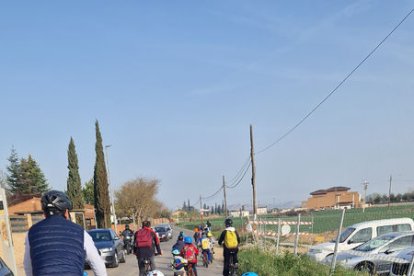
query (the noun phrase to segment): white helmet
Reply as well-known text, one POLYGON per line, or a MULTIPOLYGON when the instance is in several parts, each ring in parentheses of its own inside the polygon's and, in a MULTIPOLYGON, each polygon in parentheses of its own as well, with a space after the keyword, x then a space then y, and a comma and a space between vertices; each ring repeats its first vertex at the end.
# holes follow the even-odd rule
POLYGON ((161 271, 157 270, 154 270, 149 272, 148 271, 147 276, 164 276, 164 275, 161 271))

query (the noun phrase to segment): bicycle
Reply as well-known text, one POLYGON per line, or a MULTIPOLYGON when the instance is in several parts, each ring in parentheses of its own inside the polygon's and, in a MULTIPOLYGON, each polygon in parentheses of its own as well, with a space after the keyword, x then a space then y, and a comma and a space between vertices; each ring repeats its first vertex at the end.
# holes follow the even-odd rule
POLYGON ((194 264, 190 263, 188 263, 187 266, 187 276, 196 276, 196 272, 194 272, 193 267, 194 264))
POLYGON ((144 270, 146 275, 150 272, 152 271, 152 264, 150 259, 149 258, 145 258, 143 261, 144 265, 144 270))
POLYGON ((234 263, 234 254, 236 254, 236 252, 232 251, 230 252, 229 261, 229 275, 232 276, 233 276, 237 275, 238 265, 237 263, 234 263))
POLYGON ((208 254, 206 250, 203 250, 202 256, 203 266, 207 268, 208 268, 209 263, 208 254))

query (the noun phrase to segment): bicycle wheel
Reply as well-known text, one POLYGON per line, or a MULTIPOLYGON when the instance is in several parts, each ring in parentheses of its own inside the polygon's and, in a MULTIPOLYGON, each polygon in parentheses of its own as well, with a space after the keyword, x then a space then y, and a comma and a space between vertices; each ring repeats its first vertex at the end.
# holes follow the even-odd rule
POLYGON ((188 265, 188 267, 187 276, 194 276, 192 265, 188 265))
POLYGON ((203 252, 203 263, 204 267, 206 267, 207 269, 209 262, 207 252, 203 252))
POLYGON ((235 274, 233 259, 233 255, 231 253, 229 260, 229 274, 230 276, 234 276, 235 274))

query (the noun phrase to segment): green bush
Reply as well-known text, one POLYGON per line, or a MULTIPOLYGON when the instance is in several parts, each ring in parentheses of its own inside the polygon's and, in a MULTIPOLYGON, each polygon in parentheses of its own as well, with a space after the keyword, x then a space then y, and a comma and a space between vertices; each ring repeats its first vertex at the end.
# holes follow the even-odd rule
MULTIPOLYGON (((239 253, 239 270, 240 274, 250 271, 256 272, 260 276, 322 276, 329 275, 329 267, 315 262, 311 260, 305 255, 296 256, 290 253, 286 252, 284 254, 276 256, 274 253, 264 252, 256 248, 250 248, 246 249, 241 249, 239 253)), ((363 273, 351 270, 347 270, 341 267, 337 267, 334 275, 339 276, 345 276, 368 275, 363 273)))

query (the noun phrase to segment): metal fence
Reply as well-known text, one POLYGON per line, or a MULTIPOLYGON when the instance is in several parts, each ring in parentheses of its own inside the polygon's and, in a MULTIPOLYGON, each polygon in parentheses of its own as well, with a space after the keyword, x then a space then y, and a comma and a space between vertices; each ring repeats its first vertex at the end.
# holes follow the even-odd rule
MULTIPOLYGON (((409 230, 414 231, 414 205, 388 206, 340 210, 328 210, 298 213, 288 216, 281 214, 269 214, 257 217, 257 219, 250 218, 246 229, 251 231, 257 244, 268 251, 272 250, 277 254, 288 251, 298 255, 306 254, 312 259, 330 266, 332 275, 338 265, 352 269, 363 270, 372 275, 396 275, 407 275, 414 276, 413 264, 414 260, 414 236, 413 232, 403 239, 397 239, 387 247, 378 252, 370 249, 365 251, 351 250, 355 258, 343 253, 344 250, 352 249, 366 241, 386 233, 395 232, 403 232, 409 230), (353 227, 349 227, 362 222, 376 223, 372 221, 381 221, 382 226, 373 227, 370 231, 353 227), (356 260, 360 262, 352 263, 356 260), (397 220, 388 220, 393 218, 397 220)), ((377 239, 372 241, 374 249, 386 241, 377 239)))

